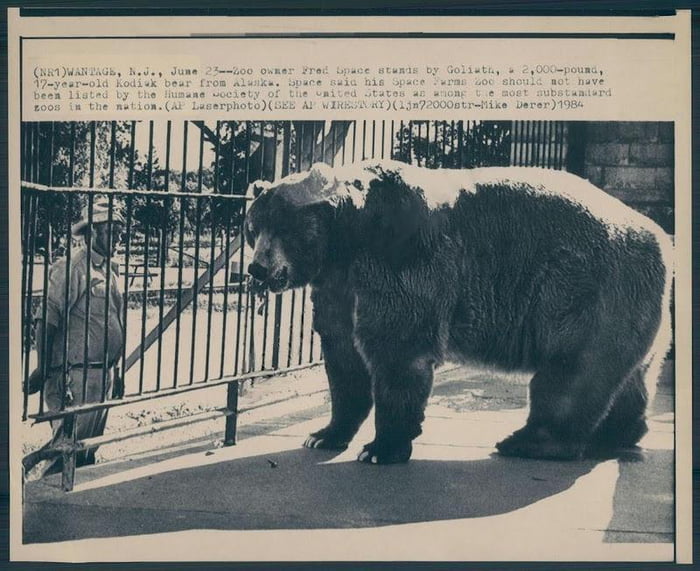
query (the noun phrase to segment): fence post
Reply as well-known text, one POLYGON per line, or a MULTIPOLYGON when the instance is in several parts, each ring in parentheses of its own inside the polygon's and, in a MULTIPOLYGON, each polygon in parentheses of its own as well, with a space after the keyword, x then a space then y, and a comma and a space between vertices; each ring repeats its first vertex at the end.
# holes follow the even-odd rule
POLYGON ((74 486, 76 465, 75 432, 75 426, 76 414, 70 414, 63 418, 61 429, 61 441, 70 445, 70 450, 62 452, 62 489, 65 491, 72 491, 74 486))
POLYGON ((586 126, 585 122, 579 121, 569 121, 567 124, 567 145, 566 168, 567 171, 580 176, 584 175, 586 141, 586 126))
POLYGON ((227 386, 227 412, 225 424, 224 446, 231 446, 236 444, 237 420, 239 385, 238 387, 238 382, 230 382, 227 386))

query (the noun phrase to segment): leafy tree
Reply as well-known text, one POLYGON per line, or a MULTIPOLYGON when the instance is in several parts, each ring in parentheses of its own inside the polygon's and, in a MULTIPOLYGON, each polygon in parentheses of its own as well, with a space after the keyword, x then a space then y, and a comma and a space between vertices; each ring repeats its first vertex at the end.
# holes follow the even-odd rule
POLYGON ((394 147, 394 154, 397 160, 428 167, 471 168, 469 167, 508 165, 510 161, 511 141, 511 121, 412 121, 401 125, 395 136, 394 147))

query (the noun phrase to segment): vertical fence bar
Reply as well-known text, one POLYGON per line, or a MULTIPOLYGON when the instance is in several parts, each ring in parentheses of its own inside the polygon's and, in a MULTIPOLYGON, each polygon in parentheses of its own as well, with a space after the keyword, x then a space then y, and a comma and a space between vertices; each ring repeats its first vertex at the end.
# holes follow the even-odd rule
POLYGON ((353 123, 352 147, 352 161, 350 162, 354 163, 355 161, 356 153, 356 149, 357 127, 357 122, 356 119, 353 123))
POLYGON ((216 256, 216 223, 214 215, 218 200, 209 195, 210 229, 210 241, 209 264, 210 272, 208 288, 207 303, 208 308, 207 317, 206 347, 205 352, 205 366, 204 379, 205 381, 209 379, 211 348, 211 334, 213 311, 213 306, 214 274, 213 269, 216 256))
MULTIPOLYGON (((446 163, 447 136, 447 124, 444 120, 441 122, 442 130, 442 134, 441 149, 440 160, 439 167, 444 168, 446 163)), ((437 124, 436 126, 436 138, 437 136, 437 124)))
POLYGON ((109 365, 108 357, 109 341, 109 320, 112 278, 112 252, 113 234, 114 230, 113 225, 113 216, 114 198, 113 194, 109 194, 108 199, 108 237, 106 263, 106 270, 105 303, 103 327, 104 327, 102 357, 101 402, 105 402, 107 395, 107 376, 109 365))
MULTIPOLYGON (((244 347, 245 345, 245 340, 248 339, 248 365, 249 369, 255 367, 255 348, 254 325, 255 308, 254 305, 255 298, 249 283, 246 308, 246 318, 250 312, 251 321, 250 324, 250 335, 248 338, 247 331, 244 337, 244 347)), ((254 127, 253 122, 247 122, 248 135, 247 138, 246 181, 246 188, 251 184, 252 178, 250 171, 251 158, 252 152, 252 131, 254 127)), ((261 131, 261 146, 263 135, 261 131)), ((246 320, 246 329, 248 323, 246 320)), ((260 149, 262 153, 262 146, 260 149)), ((245 354, 244 361, 245 363, 245 354)))
POLYGON ((301 293, 300 316, 300 328, 299 347, 298 364, 302 365, 303 357, 304 330, 305 316, 305 308, 306 304, 307 290, 304 286, 301 293))
MULTIPOLYGON (((22 421, 27 420, 28 406, 28 395, 29 360, 25 352, 27 345, 27 331, 26 310, 27 298, 31 298, 31 291, 27 292, 28 242, 28 210, 29 212, 28 202, 29 192, 22 187, 20 197, 21 201, 22 249, 21 297, 22 317, 21 353, 24 359, 23 368, 23 404, 22 421)), ((24 161, 21 168, 25 168, 24 161)), ((22 162, 26 158, 22 156, 22 162)))
MULTIPOLYGON (((86 287, 85 316, 83 365, 83 373, 82 384, 83 382, 82 403, 86 402, 89 358, 90 349, 89 328, 89 324, 91 317, 91 287, 86 287)), ((87 261, 86 284, 92 284, 91 275, 92 265, 93 243, 92 231, 93 233, 94 197, 92 194, 88 196, 88 220, 86 245, 87 253, 87 261)), ((90 133, 89 177, 89 187, 93 188, 95 185, 95 158, 97 141, 96 140, 96 125, 95 121, 91 121, 89 125, 90 133)))
MULTIPOLYGON (((215 212, 219 212, 216 206, 218 202, 211 197, 209 201, 210 223, 210 257, 209 264, 210 272, 208 297, 207 330, 205 360, 205 368, 204 381, 209 379, 211 348, 211 332, 213 313, 213 300, 214 280, 215 276, 213 270, 216 253, 216 238, 217 230, 215 218, 215 212)), ((220 189, 219 187, 220 167, 219 163, 220 157, 220 147, 221 121, 216 121, 216 136, 214 152, 214 186, 213 193, 218 193, 220 189)))
MULTIPOLYGON (((345 166, 346 160, 346 149, 347 143, 348 133, 346 130, 343 135, 343 137, 340 143, 341 143, 341 165, 345 166)), ((353 128, 355 124, 353 120, 353 128)))
MULTIPOLYGON (((310 354, 314 353, 313 352, 314 340, 314 332, 312 327, 309 336, 310 354)), ((302 320, 301 330, 302 338, 303 343, 303 332, 304 316, 306 308, 304 302, 302 302, 301 312, 302 320)), ((312 153, 313 158, 315 139, 316 141, 316 134, 314 128, 313 136, 312 153)), ((307 294, 308 286, 303 287, 303 298, 305 299, 307 294)), ((301 345, 300 346, 300 351, 299 358, 301 363, 302 358, 302 354, 301 345)), ((325 123, 322 123, 322 132, 325 132, 325 123)), ((374 128, 374 120, 373 122, 373 130, 374 128)))
MULTIPOLYGON (((238 286, 237 309, 236 336, 236 340, 235 344, 236 348, 234 370, 234 376, 239 373, 241 341, 241 326, 242 314, 243 292, 245 286, 243 270, 244 264, 244 240, 241 239, 241 246, 239 250, 239 281, 238 286)), ((241 222, 239 231, 242 232, 246 214, 246 202, 243 200, 241 222)), ((245 338, 242 342, 245 343, 245 338)), ((243 238, 242 233, 241 238, 243 238)))
MULTIPOLYGON (((23 300, 23 332, 24 380, 26 385, 29 374, 29 360, 31 348, 32 303, 33 281, 33 273, 34 241, 35 231, 34 231, 36 215, 35 209, 36 199, 31 191, 27 190, 25 192, 27 199, 27 206, 25 210, 25 214, 27 218, 26 233, 24 244, 23 267, 26 267, 26 283, 22 293, 24 298, 23 300)), ((25 390, 25 398, 27 394, 25 390)))
POLYGON ((560 121, 558 127, 558 131, 557 154, 558 152, 557 161, 557 169, 563 169, 564 161, 565 139, 565 125, 564 121, 560 121))
MULTIPOLYGON (((201 206, 203 197, 199 195, 196 199, 195 228, 195 247, 193 289, 192 314, 191 339, 191 350, 189 376, 189 385, 193 384, 194 380, 194 371, 196 356, 196 331, 198 307, 199 277, 200 232, 201 222, 201 206)), ((201 195, 203 186, 203 167, 204 131, 200 127, 199 151, 197 192, 201 195)))
POLYGON ((163 323, 165 293, 165 282, 166 260, 168 251, 167 246, 167 238, 169 218, 171 202, 170 197, 166 195, 169 191, 169 183, 172 125, 170 119, 166 123, 166 155, 165 172, 164 189, 166 196, 161 202, 164 208, 159 242, 160 274, 159 309, 158 332, 157 363, 156 384, 156 390, 159 390, 161 385, 162 361, 163 323))
MULTIPOLYGON (((67 244, 66 251, 66 277, 64 287, 64 308, 69 308, 70 292, 70 287, 72 268, 72 250, 71 246, 72 234, 71 221, 72 223, 73 195, 69 194, 67 198, 66 227, 66 240, 67 244)), ((67 358, 68 350, 68 336, 70 321, 70 316, 68 311, 64 311, 62 322, 63 331, 62 358, 61 369, 62 373, 61 384, 61 410, 65 409, 66 401, 66 389, 68 385, 69 365, 67 358)), ((43 387, 42 389, 40 403, 40 413, 43 412, 43 387)))
MULTIPOLYGON (((230 260, 231 254, 230 250, 231 230, 231 209, 232 205, 231 201, 226 201, 226 217, 225 244, 224 291, 221 341, 220 356, 220 367, 219 376, 223 377, 225 368, 227 320, 228 308, 228 295, 230 275, 230 260)), ((235 125, 233 121, 229 121, 230 143, 230 159, 229 186, 228 190, 229 194, 233 194, 234 190, 233 186, 235 177, 235 125)), ((239 235, 243 240, 242 225, 239 225, 239 235)), ((242 272, 242 268, 239 268, 239 272, 242 272)))
POLYGON ((33 135, 32 154, 32 173, 31 178, 32 182, 38 182, 39 178, 39 140, 40 142, 39 122, 31 124, 33 125, 32 137, 33 135))
POLYGON ((227 384, 227 410, 229 414, 226 417, 225 425, 224 446, 231 446, 236 444, 237 432, 237 419, 238 403, 239 387, 237 382, 232 382, 227 384))
MULTIPOLYGON (((282 294, 275 294, 275 309, 273 331, 273 345, 272 368, 276 370, 279 366, 280 358, 281 326, 282 320, 283 298, 282 294)), ((283 177, 288 176, 291 157, 291 122, 285 122, 283 129, 283 148, 281 176, 283 177)))
MULTIPOLYGON (((269 313, 270 295, 269 290, 265 289, 264 295, 263 341, 261 370, 265 370, 266 366, 266 362, 268 341, 269 317, 269 313)), ((263 167, 261 171, 261 176, 263 180, 274 180, 275 176, 276 155, 276 151, 278 136, 278 125, 276 121, 273 125, 272 165, 273 165, 272 173, 266 173, 263 167)), ((263 166, 264 168, 264 161, 262 161, 263 166)), ((264 154, 264 147, 263 148, 263 156, 264 154)))
POLYGON ((224 313, 222 317, 221 332, 221 352, 219 372, 219 377, 223 377, 226 354, 226 330, 228 315, 228 289, 230 285, 229 281, 231 277, 231 205, 231 199, 224 202, 226 210, 226 240, 224 246, 226 254, 226 261, 224 265, 224 313))
POLYGON ((241 370, 243 374, 248 373, 249 356, 249 352, 245 350, 248 343, 248 333, 249 317, 251 294, 251 288, 247 287, 245 295, 245 303, 243 323, 243 350, 241 370))
MULTIPOLYGON (((85 297, 85 321, 83 334, 84 336, 83 359, 82 382, 82 391, 83 397, 86 393, 87 387, 88 365, 89 361, 88 357, 89 351, 89 326, 91 311, 91 287, 87 287, 85 297)), ((86 267, 86 283, 91 285, 92 255, 92 232, 94 200, 94 195, 89 194, 87 208, 88 218, 85 233, 86 250, 87 254, 86 267)))
MULTIPOLYGON (((31 203, 31 192, 27 189, 21 188, 21 208, 22 236, 21 240, 22 248, 21 300, 22 313, 23 317, 22 326, 21 347, 22 355, 24 355, 26 346, 26 328, 27 324, 25 320, 27 297, 31 295, 31 289, 28 285, 27 277, 29 248, 28 249, 29 231, 29 214, 31 203)), ((29 181, 28 166, 30 163, 28 124, 24 123, 21 126, 21 162, 22 180, 29 181)), ((23 376, 26 388, 27 373, 23 376)))
POLYGON ((386 133, 386 120, 382 120, 381 123, 381 155, 381 159, 385 159, 385 147, 386 141, 385 137, 386 133))
POLYGON ((367 135, 367 121, 363 119, 362 128, 362 142, 361 140, 362 147, 362 160, 364 160, 368 158, 366 153, 367 147, 366 139, 367 135))
MULTIPOLYGON (((332 137, 331 135, 330 160, 330 164, 332 165, 334 164, 337 150, 337 133, 340 129, 333 129, 333 122, 331 122, 331 126, 330 130, 332 137)), ((344 127, 340 132, 345 133, 344 127)))
MULTIPOLYGON (((72 229, 71 224, 72 220, 73 200, 73 196, 68 194, 68 205, 66 215, 66 231, 67 235, 66 260, 66 279, 64 291, 64 308, 69 307, 69 298, 72 267, 72 229)), ((68 347, 68 335, 70 319, 69 312, 64 310, 63 328, 62 367, 61 402, 61 410, 65 409, 66 404, 66 397, 69 375, 69 364, 67 359, 68 347)), ((69 157, 68 186, 73 186, 75 175, 75 157, 76 127, 75 123, 71 123, 69 157)), ((43 412, 43 388, 40 397, 40 412, 43 412)))
MULTIPOLYGON (((141 325, 139 385, 139 394, 142 394, 144 388, 145 352, 144 347, 146 332, 146 327, 148 300, 148 288, 150 277, 149 261, 150 249, 150 235, 151 225, 149 220, 145 228, 143 262, 143 276, 142 291, 143 297, 142 306, 141 325)), ((147 190, 152 190, 153 160, 153 156, 154 148, 153 144, 154 134, 154 123, 151 119, 149 122, 149 145, 147 169, 147 190)), ((152 200, 149 194, 146 198, 146 212, 150 212, 152 208, 152 200)))
MULTIPOLYGON (((179 359, 182 305, 183 266, 184 256, 184 227, 185 197, 179 198, 178 246, 178 274, 177 278, 176 313, 175 338, 173 375, 172 388, 176 388, 179 374, 179 359)), ((184 194, 187 190, 187 158, 188 136, 188 121, 183 121, 183 142, 182 165, 180 190, 184 194)))
POLYGON ((525 165, 526 154, 527 134, 526 128, 528 124, 524 121, 519 121, 520 130, 519 135, 519 160, 518 164, 521 166, 525 165))
MULTIPOLYGON (((42 332, 41 339, 36 339, 37 351, 40 343, 42 349, 41 353, 43 357, 42 362, 37 364, 41 366, 42 379, 46 380, 49 370, 51 364, 52 356, 48 354, 48 332, 47 327, 48 305, 49 274, 51 262, 51 242, 52 236, 51 229, 50 216, 47 208, 45 207, 44 219, 45 223, 45 245, 42 290, 42 310, 41 321, 42 325, 41 332, 42 332)), ((52 186, 53 176, 52 164, 53 160, 53 133, 52 131, 49 158, 50 166, 48 176, 47 184, 52 186)), ((43 401, 43 390, 41 396, 43 401)))
MULTIPOLYGON (((23 319, 22 323, 21 348, 22 355, 25 355, 26 337, 26 323, 24 320, 27 296, 32 295, 27 292, 28 287, 27 280, 28 259, 29 215, 28 217, 30 203, 29 199, 30 193, 23 186, 20 190, 21 208, 20 213, 22 229, 21 239, 22 257, 21 284, 21 303, 23 319)), ((28 157, 27 140, 27 125, 23 123, 21 126, 21 164, 22 180, 29 180, 26 174, 27 170, 28 157)), ((23 377, 24 384, 25 400, 27 399, 27 373, 23 377)), ((23 420, 26 420, 26 409, 27 405, 25 403, 23 414, 23 420)))
MULTIPOLYGON (((114 196, 109 194, 109 218, 108 222, 109 226, 109 256, 107 259, 107 284, 105 288, 106 294, 105 298, 104 343, 102 350, 102 361, 106 366, 107 362, 109 343, 109 333, 108 329, 109 319, 109 308, 110 292, 112 285, 112 233, 114 232, 113 221, 114 196)), ((117 125, 116 121, 111 121, 110 126, 109 149, 109 177, 107 183, 110 188, 114 188, 114 175, 117 138, 116 129, 117 125)), ((102 368, 102 403, 107 397, 107 366, 102 368)), ((126 345, 126 339, 121 339, 122 345, 126 345)))
POLYGON ((116 133, 117 125, 116 121, 111 121, 110 126, 110 139, 109 162, 109 173, 108 186, 113 189, 115 185, 115 181, 116 143, 116 133))
MULTIPOLYGON (((132 221, 133 211, 133 195, 129 194, 125 197, 126 216, 125 225, 124 281, 123 327, 124 341, 122 348, 122 354, 121 358, 122 366, 122 374, 126 376, 126 341, 128 338, 128 327, 129 283, 131 244, 132 221)), ((130 124, 129 161, 127 179, 127 189, 132 191, 134 184, 135 150, 136 122, 132 120, 130 124)))

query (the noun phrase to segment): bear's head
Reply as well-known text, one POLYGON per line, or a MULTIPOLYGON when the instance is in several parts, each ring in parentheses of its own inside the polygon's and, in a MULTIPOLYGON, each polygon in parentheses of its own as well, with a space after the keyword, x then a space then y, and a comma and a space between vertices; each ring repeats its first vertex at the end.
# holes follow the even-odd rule
POLYGON ((247 213, 244 229, 246 241, 254 251, 253 259, 248 268, 249 273, 275 293, 309 284, 320 272, 327 255, 330 229, 334 208, 324 194, 335 181, 330 166, 319 164, 313 166, 310 171, 288 176, 275 183, 257 181, 251 184, 248 191, 255 198, 247 213))

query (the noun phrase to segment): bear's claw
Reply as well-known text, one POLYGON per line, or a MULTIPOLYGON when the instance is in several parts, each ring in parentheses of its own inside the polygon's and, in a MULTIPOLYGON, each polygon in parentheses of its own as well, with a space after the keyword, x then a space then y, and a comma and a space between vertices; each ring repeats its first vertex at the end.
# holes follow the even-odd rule
POLYGON ((364 463, 379 464, 406 463, 409 460, 412 452, 412 445, 410 442, 397 446, 380 445, 375 442, 365 445, 362 452, 358 455, 357 460, 364 463))
POLYGON ((347 448, 348 442, 338 440, 331 437, 321 435, 317 433, 309 436, 303 444, 303 447, 313 449, 323 449, 342 450, 347 448))
POLYGON ((379 463, 376 455, 370 458, 370 453, 366 451, 364 451, 357 457, 358 461, 362 462, 366 462, 375 464, 379 463))

